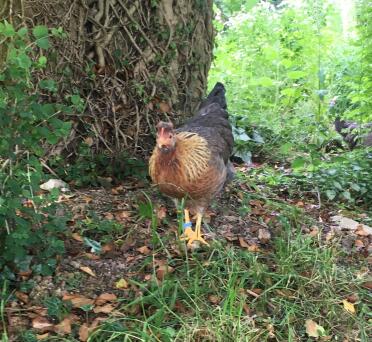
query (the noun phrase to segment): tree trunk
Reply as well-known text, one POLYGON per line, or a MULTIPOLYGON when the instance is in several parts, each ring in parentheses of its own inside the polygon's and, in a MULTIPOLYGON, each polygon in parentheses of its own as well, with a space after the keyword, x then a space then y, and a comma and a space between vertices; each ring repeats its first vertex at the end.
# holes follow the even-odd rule
POLYGON ((123 151, 148 153, 152 144, 153 127, 159 119, 176 121, 195 112, 206 89, 208 71, 211 63, 214 33, 212 23, 212 0, 60 0, 23 0, 25 21, 30 26, 41 24, 56 28, 62 27, 69 37, 57 42, 48 59, 51 64, 46 76, 57 80, 61 88, 61 95, 78 94, 86 100, 86 108, 83 114, 74 118, 76 131, 73 137, 85 138, 91 136, 94 140, 89 139, 89 144, 97 150, 106 150, 113 154, 123 151))

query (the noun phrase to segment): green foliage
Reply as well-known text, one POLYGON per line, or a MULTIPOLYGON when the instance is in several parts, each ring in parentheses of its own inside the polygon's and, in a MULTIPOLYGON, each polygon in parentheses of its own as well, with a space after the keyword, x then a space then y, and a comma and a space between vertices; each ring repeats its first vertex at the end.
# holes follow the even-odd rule
MULTIPOLYGON (((342 159, 325 155, 324 148, 330 140, 336 141, 338 135, 332 126, 336 116, 352 119, 358 122, 372 122, 372 80, 371 76, 372 50, 371 29, 372 7, 369 0, 357 0, 344 5, 340 2, 326 1, 273 2, 263 1, 252 7, 250 1, 225 1, 217 2, 221 14, 216 17, 216 26, 219 30, 215 52, 215 63, 210 74, 210 86, 214 85, 216 81, 224 82, 227 89, 228 102, 236 141, 235 154, 247 162, 268 160, 275 163, 279 162, 285 167, 291 166, 296 184, 290 183, 295 187, 318 189, 328 199, 357 204, 365 204, 371 201, 367 190, 372 188, 372 181, 367 174, 370 163, 367 152, 346 154, 342 159), (345 21, 345 6, 348 10, 349 19, 345 21), (357 18, 353 21, 355 11, 357 18)), ((283 176, 278 183, 290 181, 288 177, 283 176)))
MULTIPOLYGON (((44 77, 37 83, 36 72, 40 77, 47 62, 47 50, 50 46, 50 30, 44 26, 35 26, 31 34, 25 26, 17 30, 7 21, 0 23, 0 40, 6 48, 6 57, 0 67, 0 125, 2 134, 0 145, 0 269, 8 271, 1 273, 1 281, 5 278, 14 278, 13 272, 32 270, 36 274, 48 275, 52 273, 56 264, 56 255, 64 253, 64 244, 60 237, 65 229, 65 219, 55 215, 55 207, 52 203, 58 196, 58 190, 49 195, 41 194, 39 186, 46 178, 40 160, 50 144, 55 144, 69 134, 71 123, 61 119, 60 113, 68 114, 74 112, 74 106, 43 100, 46 94, 51 100, 58 87, 54 82, 44 77), (13 266, 8 269, 6 265, 13 266)), ((60 36, 61 32, 56 30, 55 35, 60 36)))
POLYGON ((43 303, 47 309, 48 316, 53 319, 58 321, 59 322, 63 320, 68 314, 70 314, 72 307, 71 303, 63 301, 60 298, 52 296, 54 297, 47 297, 43 302, 43 303))
POLYGON ((84 241, 87 246, 91 248, 95 252, 100 252, 101 247, 100 243, 102 242, 105 243, 111 241, 115 235, 122 234, 123 226, 114 220, 100 219, 96 214, 92 212, 90 216, 81 221, 77 222, 77 228, 82 236, 84 236, 84 241), (94 241, 99 240, 100 242, 94 241))
POLYGON ((291 165, 292 171, 288 170, 284 174, 282 170, 277 170, 269 166, 259 169, 252 169, 246 179, 250 182, 255 179, 269 186, 275 191, 282 193, 283 191, 291 197, 297 198, 306 194, 312 194, 312 198, 317 198, 318 193, 323 200, 332 203, 338 202, 351 207, 359 205, 364 207, 368 210, 372 204, 372 175, 370 171, 372 167, 372 157, 371 153, 361 150, 357 150, 346 153, 341 156, 335 156, 323 161, 315 156, 305 155, 294 159, 291 165))
POLYGON ((358 62, 357 78, 351 80, 351 86, 352 90, 348 97, 357 109, 349 115, 362 121, 372 121, 372 72, 371 68, 372 62, 372 3, 368 0, 357 0, 356 13, 357 11, 357 29, 359 34, 356 42, 358 62))

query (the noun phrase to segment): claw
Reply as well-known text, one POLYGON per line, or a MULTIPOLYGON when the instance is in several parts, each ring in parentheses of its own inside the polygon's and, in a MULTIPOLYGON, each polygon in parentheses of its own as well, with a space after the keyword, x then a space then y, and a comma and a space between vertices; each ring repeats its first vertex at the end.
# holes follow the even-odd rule
POLYGON ((197 241, 208 246, 210 245, 202 238, 201 233, 201 221, 202 217, 199 213, 197 216, 196 229, 194 232, 191 227, 191 223, 189 218, 189 214, 188 210, 185 210, 185 221, 184 225, 185 229, 183 234, 181 235, 180 240, 183 241, 188 241, 187 245, 192 247, 193 241, 197 241))

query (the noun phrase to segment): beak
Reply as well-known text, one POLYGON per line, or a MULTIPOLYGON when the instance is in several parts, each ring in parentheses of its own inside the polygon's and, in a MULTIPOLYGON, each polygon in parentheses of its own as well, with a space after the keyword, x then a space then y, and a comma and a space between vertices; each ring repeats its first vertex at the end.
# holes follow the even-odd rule
POLYGON ((158 144, 158 148, 163 152, 168 153, 170 150, 169 146, 162 144, 158 144))

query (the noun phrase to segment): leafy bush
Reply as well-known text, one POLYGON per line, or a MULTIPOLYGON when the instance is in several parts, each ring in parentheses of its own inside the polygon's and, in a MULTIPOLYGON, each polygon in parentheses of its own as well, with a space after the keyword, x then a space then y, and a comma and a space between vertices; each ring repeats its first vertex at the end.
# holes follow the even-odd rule
POLYGON ((56 216, 56 207, 52 204, 58 196, 58 190, 46 195, 40 192, 39 184, 48 178, 44 173, 41 159, 45 156, 47 148, 58 142, 69 134, 71 123, 61 119, 62 114, 68 114, 74 112, 74 105, 58 103, 53 99, 58 87, 54 81, 43 77, 43 70, 47 63, 47 51, 51 45, 50 37, 63 38, 63 31, 56 29, 49 30, 46 26, 35 26, 30 33, 26 26, 17 30, 7 21, 0 23, 0 39, 6 51, 5 59, 0 64, 0 123, 2 136, 0 142, 0 257, 1 281, 5 278, 15 279, 15 274, 21 271, 38 273, 44 275, 52 273, 56 264, 56 256, 64 252, 64 243, 61 237, 65 229, 65 218, 56 216))

